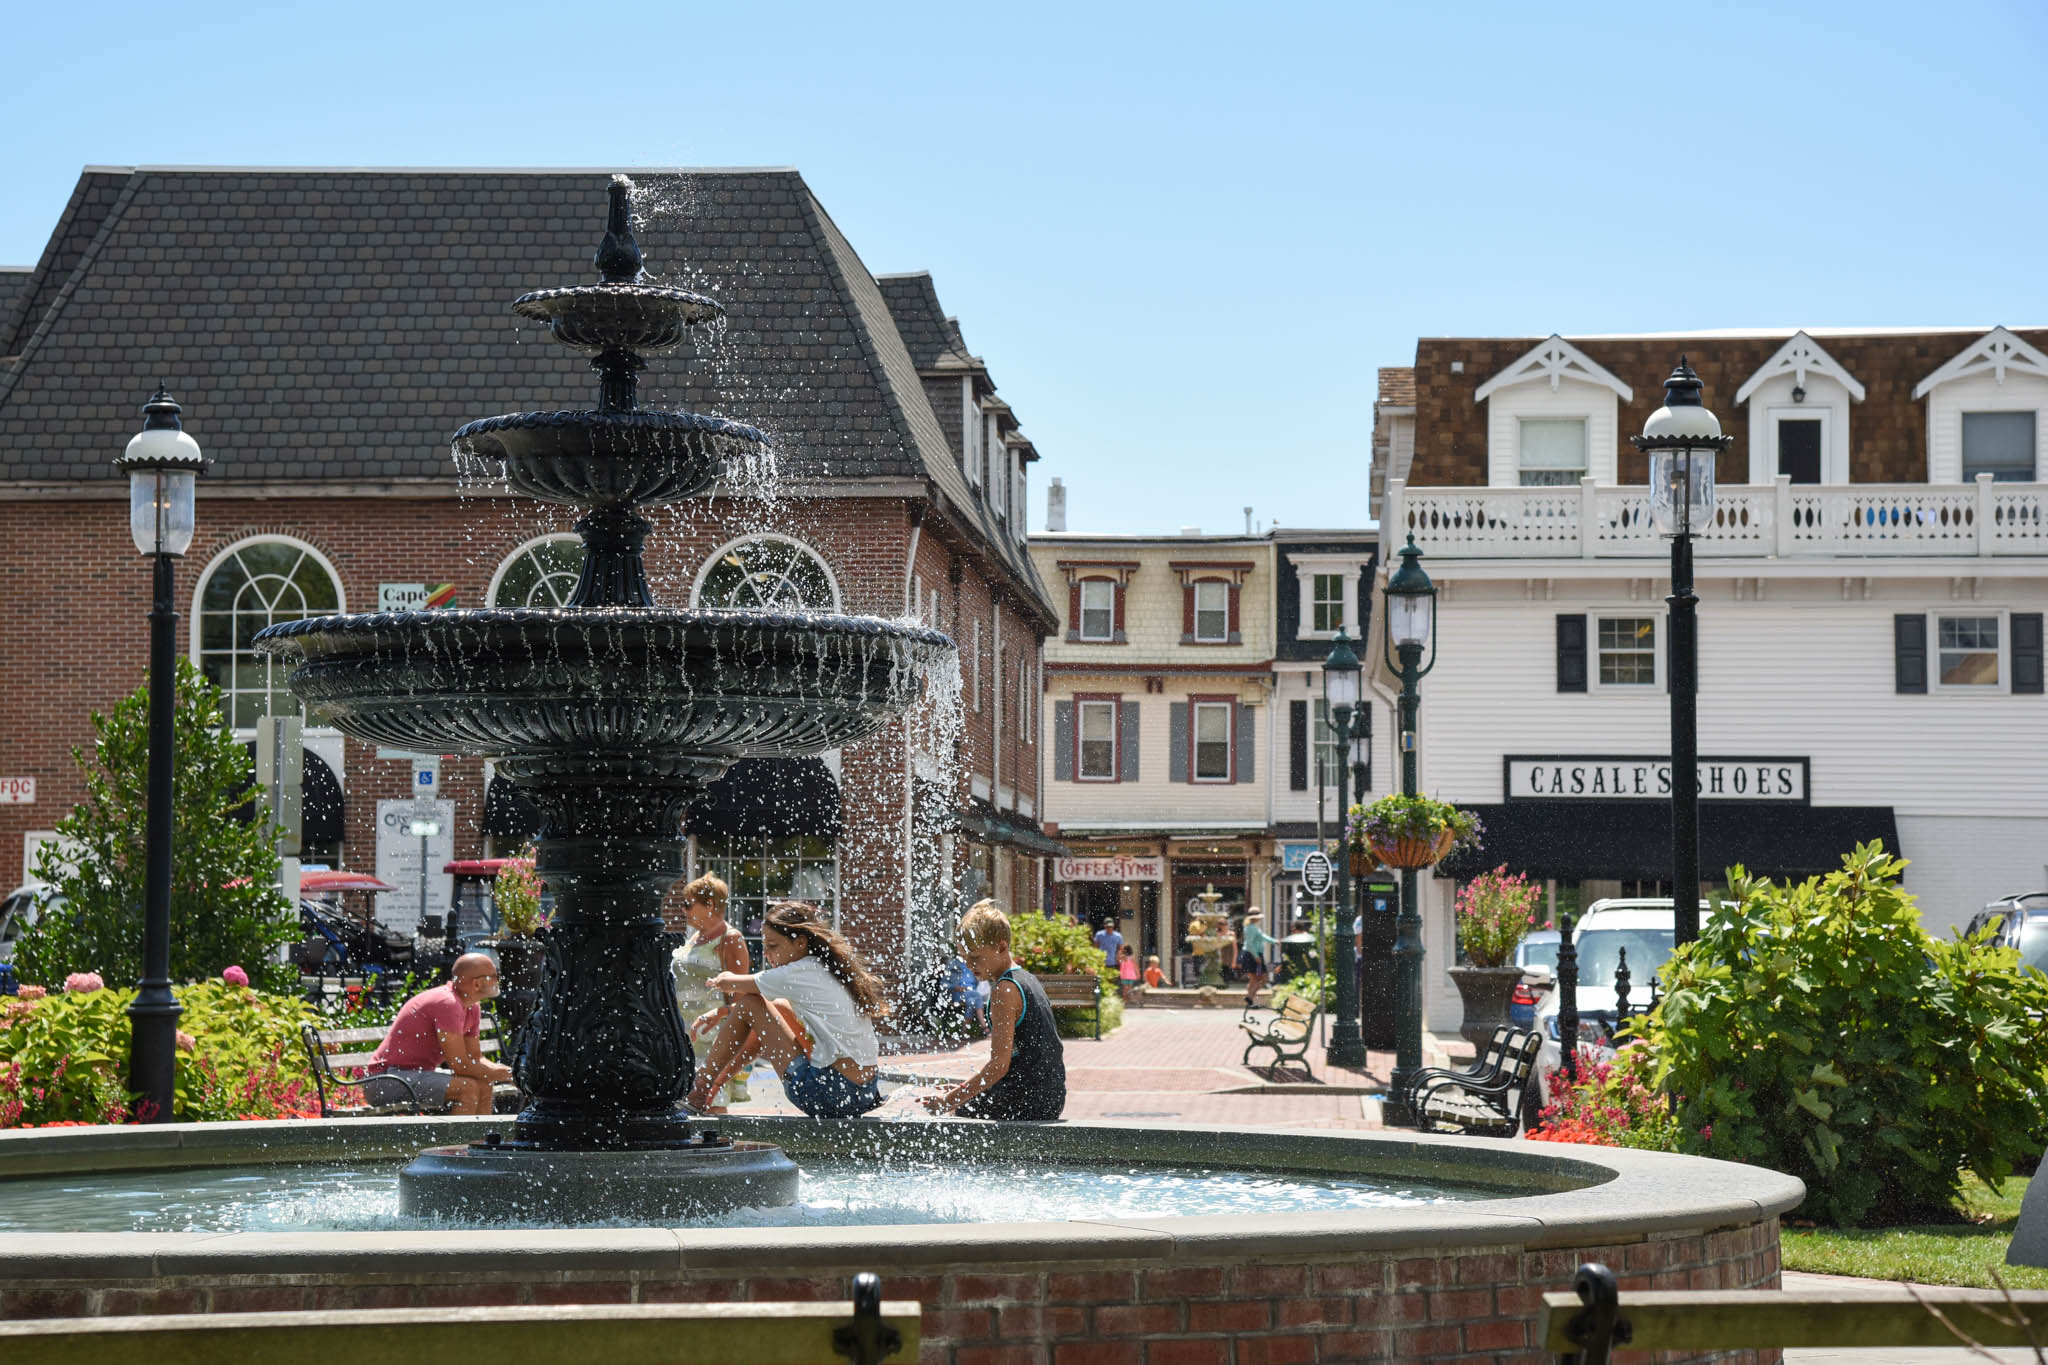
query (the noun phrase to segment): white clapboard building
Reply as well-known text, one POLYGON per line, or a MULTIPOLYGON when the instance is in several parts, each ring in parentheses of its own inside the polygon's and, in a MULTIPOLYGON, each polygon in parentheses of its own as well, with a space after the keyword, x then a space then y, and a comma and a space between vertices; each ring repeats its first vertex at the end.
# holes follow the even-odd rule
MULTIPOLYGON (((1670 862, 1666 603, 1670 548, 1649 523, 1644 460, 1626 441, 1663 400, 1664 379, 1685 354, 1733 445, 1720 459, 1717 513, 1697 542, 1702 873, 1715 884, 1730 863, 1784 878, 1829 870, 1855 842, 1878 837, 1911 860, 1907 881, 1931 930, 1956 927, 1992 897, 2048 887, 2048 698, 2043 695, 2042 626, 2048 587, 2048 330, 1982 328, 1420 340, 1412 373, 1382 372, 1374 482, 1385 564, 1412 534, 1441 593, 1436 664, 1423 683, 1418 745, 1422 788, 1480 811, 1490 833, 1481 856, 1424 883, 1430 1025, 1455 1024, 1453 875, 1503 864, 1539 879, 1559 911, 1608 895, 1666 891, 1670 862)), ((1396 686, 1382 665, 1373 683, 1389 706, 1396 686)))

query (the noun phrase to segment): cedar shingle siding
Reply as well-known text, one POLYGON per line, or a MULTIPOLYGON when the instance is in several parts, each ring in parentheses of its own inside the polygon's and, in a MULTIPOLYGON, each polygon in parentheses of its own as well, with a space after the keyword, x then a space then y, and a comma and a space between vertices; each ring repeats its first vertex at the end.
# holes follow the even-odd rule
MULTIPOLYGON (((1818 343, 1866 388, 1867 400, 1851 405, 1849 480, 1858 483, 1924 482, 1928 475, 1926 402, 1912 399, 1913 388, 1981 335, 1985 329, 1860 336, 1822 335, 1818 343)), ((1722 464, 1723 471, 1747 471, 1749 436, 1746 405, 1735 402, 1736 391, 1785 343, 1785 335, 1750 338, 1624 338, 1608 340, 1565 339, 1633 389, 1633 401, 1618 404, 1618 474, 1622 484, 1646 482, 1645 459, 1625 441, 1663 401, 1663 383, 1682 352, 1702 378, 1705 401, 1735 440, 1722 464)), ((1415 456, 1407 482, 1416 487, 1481 486, 1487 484, 1487 409, 1473 398, 1475 390, 1544 340, 1529 338, 1426 338, 1418 341, 1415 368, 1415 456), (1451 373, 1452 361, 1463 361, 1463 373, 1451 373)), ((2015 332, 2033 346, 2048 348, 2048 330, 2015 332)))

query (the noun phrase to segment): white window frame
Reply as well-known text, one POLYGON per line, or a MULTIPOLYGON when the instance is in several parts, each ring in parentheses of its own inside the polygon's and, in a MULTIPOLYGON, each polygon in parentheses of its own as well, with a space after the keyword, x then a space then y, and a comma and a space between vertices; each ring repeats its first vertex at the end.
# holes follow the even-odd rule
POLYGON ((1119 780, 1120 762, 1120 701, 1105 699, 1076 700, 1074 773, 1076 782, 1113 783, 1119 780), (1108 714, 1108 730, 1109 760, 1106 773, 1091 776, 1086 770, 1087 738, 1087 716, 1091 708, 1099 708, 1108 714))
MULTIPOLYGON (((1591 418, 1583 415, 1526 413, 1516 416, 1516 434, 1515 469, 1517 486, 1537 488, 1564 488, 1577 487, 1580 480, 1591 471, 1591 418), (1569 479, 1563 482, 1542 484, 1528 484, 1522 481, 1529 471, 1524 461, 1526 426, 1532 422, 1547 424, 1576 424, 1580 430, 1581 462, 1569 479)), ((1544 470, 1547 474, 1560 472, 1555 470, 1544 470)))
MULTIPOLYGON (((214 574, 242 551, 254 545, 277 541, 291 546, 322 568, 335 588, 336 604, 332 614, 345 614, 349 611, 345 583, 334 562, 310 542, 288 534, 266 533, 242 537, 221 548, 194 580, 188 602, 188 659, 203 675, 207 661, 203 646, 204 596, 214 574)), ((244 740, 257 732, 254 726, 234 726, 235 700, 242 690, 231 686, 225 690, 230 731, 244 740)), ((273 659, 266 671, 281 682, 265 691, 272 696, 282 688, 283 663, 273 659)), ((309 736, 328 736, 340 734, 332 727, 308 723, 303 730, 309 736)), ((340 777, 342 765, 336 761, 329 763, 340 777)), ((302 705, 297 713, 303 717, 309 708, 302 705)))
POLYGON ((1026 539, 1028 524, 1028 477, 1023 459, 1019 456, 1014 464, 1013 529, 1017 540, 1021 543, 1026 539))
POLYGON ((1664 615, 1638 607, 1589 611, 1587 676, 1590 689, 1619 695, 1640 695, 1661 694, 1666 682, 1665 673, 1666 642, 1663 637, 1669 626, 1664 615), (1649 683, 1602 682, 1600 630, 1602 621, 1649 620, 1654 628, 1649 651, 1653 664, 1653 677, 1649 683))
POLYGON ((757 543, 771 541, 786 544, 811 560, 821 571, 831 597, 831 604, 821 609, 836 612, 843 609, 844 598, 835 573, 827 557, 810 544, 795 537, 777 532, 760 532, 737 537, 720 546, 708 555, 699 567, 691 588, 690 601, 693 608, 700 606, 703 589, 710 576, 731 552, 757 543))
POLYGON ((1226 644, 1230 642, 1229 616, 1231 583, 1223 579, 1201 579, 1190 584, 1193 601, 1193 639, 1196 643, 1211 644, 1226 644), (1211 610, 1208 614, 1221 617, 1221 632, 1213 635, 1203 633, 1203 619, 1205 612, 1202 601, 1205 588, 1222 593, 1221 607, 1211 610))
MULTIPOLYGON (((1846 442, 1840 450, 1835 437, 1836 413, 1831 406, 1808 401, 1800 404, 1775 404, 1764 407, 1765 484, 1773 483, 1779 470, 1779 421, 1784 420, 1817 421, 1820 425, 1820 487, 1847 483, 1846 442)), ((1722 472, 1717 468, 1717 478, 1722 472)))
POLYGON ((1339 766, 1347 756, 1340 747, 1329 717, 1327 701, 1322 696, 1311 697, 1311 730, 1310 743, 1314 769, 1312 775, 1316 785, 1334 794, 1338 784, 1339 766))
POLYGON ((1223 785, 1232 782, 1235 776, 1235 705, 1226 701, 1196 701, 1190 703, 1189 728, 1189 779, 1191 783, 1223 785), (1200 763, 1202 747, 1201 726, 1204 712, 1221 712, 1224 718, 1224 737, 1223 741, 1224 771, 1221 776, 1202 776, 1200 763))
MULTIPOLYGON (((487 606, 526 606, 524 603, 500 604, 499 592, 504 580, 517 563, 531 553, 546 545, 565 543, 580 543, 581 538, 572 531, 538 536, 521 543, 500 561, 488 585, 484 600, 487 606)), ((568 598, 564 595, 560 605, 566 605, 568 598)), ((570 586, 573 592, 574 582, 570 586)))
POLYGON ((1083 642, 1114 643, 1116 595, 1120 587, 1114 579, 1104 578, 1082 579, 1078 586, 1080 602, 1080 620, 1076 622, 1077 638, 1083 642), (1091 610, 1101 610, 1106 614, 1107 628, 1103 634, 1090 634, 1087 629, 1087 620, 1091 610), (1107 590, 1108 600, 1105 607, 1091 609, 1088 599, 1091 588, 1107 590))
POLYGON ((999 519, 1006 519, 1008 514, 1009 477, 1005 465, 1007 461, 1007 448, 1001 439, 995 421, 991 417, 989 434, 990 438, 989 451, 990 468, 987 483, 988 498, 992 509, 999 519))
POLYGON ((2042 408, 2002 407, 1991 405, 1960 406, 1955 415, 1957 426, 1957 456, 1959 476, 1966 483, 1973 482, 1973 477, 1967 471, 1967 452, 1965 446, 1967 417, 1981 415, 2007 415, 2017 413, 2031 413, 2034 425, 2033 444, 2034 466, 2032 478, 2023 482, 2044 482, 2043 431, 2042 408))
POLYGON ((1978 605, 1953 604, 1949 606, 1930 609, 1928 613, 1928 682, 1930 691, 1963 696, 1993 696, 2009 694, 2011 684, 2011 635, 2008 609, 1978 605), (1997 657, 1998 677, 1995 684, 1946 683, 1942 682, 1940 628, 1943 618, 1955 619, 1966 618, 1995 620, 1998 631, 1997 657))
POLYGON ((1334 636, 1335 632, 1348 626, 1348 577, 1340 571, 1328 572, 1317 569, 1310 572, 1310 634, 1317 636, 1334 636), (1335 606, 1338 618, 1334 624, 1322 624, 1319 619, 1322 608, 1327 605, 1335 606), (1334 599, 1324 599, 1319 591, 1325 578, 1336 582, 1336 595, 1334 599))
POLYGON ((974 397, 974 382, 971 376, 963 377, 962 458, 965 473, 971 487, 979 489, 981 482, 982 440, 983 426, 980 408, 974 397))

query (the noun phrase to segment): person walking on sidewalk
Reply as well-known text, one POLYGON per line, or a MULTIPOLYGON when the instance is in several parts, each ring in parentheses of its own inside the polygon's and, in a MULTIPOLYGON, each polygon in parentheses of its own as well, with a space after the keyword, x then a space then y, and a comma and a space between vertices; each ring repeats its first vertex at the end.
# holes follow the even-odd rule
POLYGON ((964 1117, 1006 1120, 1053 1120, 1059 1118, 1067 1101, 1064 1053, 1044 991, 1035 976, 1014 962, 1009 919, 995 902, 985 899, 971 908, 959 925, 962 954, 978 978, 992 982, 990 1053, 988 1062, 974 1075, 943 1093, 921 1101, 934 1113, 954 1112, 964 1117))
POLYGON ((1257 993, 1264 987, 1269 971, 1268 954, 1276 942, 1264 929, 1262 913, 1258 907, 1252 906, 1245 911, 1238 966, 1246 979, 1245 1004, 1255 1006, 1257 993))

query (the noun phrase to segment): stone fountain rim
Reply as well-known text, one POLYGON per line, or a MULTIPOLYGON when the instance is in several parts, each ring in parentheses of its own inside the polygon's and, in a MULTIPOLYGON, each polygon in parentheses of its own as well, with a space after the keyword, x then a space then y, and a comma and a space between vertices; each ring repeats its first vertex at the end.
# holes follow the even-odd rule
MULTIPOLYGON (((1447 1151, 1462 1158, 1454 1178, 1485 1184, 1548 1185, 1550 1192, 1416 1208, 1056 1222, 721 1229, 640 1227, 468 1231, 362 1231, 142 1233, 16 1232, 0 1243, 0 1281, 236 1274, 392 1273, 418 1269, 497 1271, 512 1257, 526 1270, 644 1269, 689 1271, 847 1266, 886 1272, 969 1261, 1021 1265, 1080 1261, 1155 1264, 1237 1258, 1316 1260, 1329 1255, 1476 1246, 1523 1250, 1603 1245, 1764 1223, 1803 1200, 1804 1184, 1782 1173, 1704 1158, 1632 1150, 1391 1132, 1146 1125, 1105 1121, 999 1125, 959 1120, 919 1122, 728 1116, 718 1126, 731 1136, 776 1141, 798 1156, 951 1133, 970 1145, 995 1143, 1006 1157, 1106 1158, 1142 1149, 1148 1160, 1215 1160, 1253 1167, 1282 1141, 1294 1156, 1347 1158, 1350 1169, 1437 1171, 1447 1151)), ((177 1124, 0 1132, 0 1178, 322 1159, 402 1157, 426 1145, 473 1140, 508 1120, 487 1116, 177 1124)))

